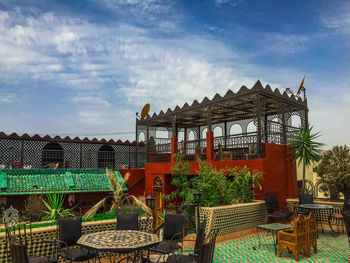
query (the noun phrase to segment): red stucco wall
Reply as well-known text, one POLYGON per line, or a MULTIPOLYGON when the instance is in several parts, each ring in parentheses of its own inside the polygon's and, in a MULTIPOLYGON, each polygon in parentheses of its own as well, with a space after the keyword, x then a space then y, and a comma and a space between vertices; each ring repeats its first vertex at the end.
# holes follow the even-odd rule
POLYGON ((144 196, 145 184, 145 179, 141 179, 144 178, 145 178, 145 169, 121 169, 119 170, 123 177, 124 177, 127 172, 131 173, 127 183, 129 189, 128 193, 137 197, 142 196, 144 196))
MULTIPOLYGON (((249 169, 256 170, 263 172, 263 179, 260 181, 263 187, 262 191, 255 188, 256 198, 263 200, 265 193, 275 192, 280 202, 284 202, 288 198, 292 198, 296 197, 296 165, 289 160, 287 150, 289 146, 283 145, 279 145, 270 143, 266 143, 264 147, 265 151, 265 159, 234 160, 212 161, 212 165, 218 169, 233 167, 237 166, 242 167, 246 165, 249 169)), ((158 175, 162 179, 164 186, 163 190, 166 195, 174 189, 170 182, 171 166, 175 163, 145 163, 145 195, 153 194, 153 184, 154 180, 158 175)), ((197 174, 198 166, 196 162, 191 162, 190 174, 197 174)))

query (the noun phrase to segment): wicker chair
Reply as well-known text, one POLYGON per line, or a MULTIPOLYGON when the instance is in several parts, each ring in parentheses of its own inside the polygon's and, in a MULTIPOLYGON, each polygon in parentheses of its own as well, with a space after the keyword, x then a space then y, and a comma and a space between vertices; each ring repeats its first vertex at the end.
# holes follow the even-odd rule
POLYGON ((280 257, 283 250, 287 248, 291 251, 295 257, 298 262, 299 259, 299 254, 302 249, 306 257, 309 257, 308 248, 308 231, 307 227, 308 227, 307 221, 304 215, 299 215, 297 219, 294 222, 294 226, 293 230, 282 230, 278 232, 278 256, 280 257))
POLYGON ((308 226, 307 225, 308 233, 308 237, 307 241, 308 245, 308 254, 311 255, 311 246, 313 247, 314 251, 314 253, 317 253, 317 222, 314 214, 311 212, 307 218, 307 222, 308 226))

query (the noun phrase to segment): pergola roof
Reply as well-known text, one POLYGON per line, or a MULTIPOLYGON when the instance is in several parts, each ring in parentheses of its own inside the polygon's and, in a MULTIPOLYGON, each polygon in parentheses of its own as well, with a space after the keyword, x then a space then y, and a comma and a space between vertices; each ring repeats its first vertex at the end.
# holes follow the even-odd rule
MULTIPOLYGON (((105 169, 42 169, 35 170, 18 169, 4 169, 0 171, 0 196, 5 195, 32 194, 59 192, 64 193, 91 192, 98 192, 111 191, 111 186, 107 175, 105 169)), ((118 175, 119 183, 123 183, 123 178, 117 168, 112 170, 118 175)), ((126 186, 124 186, 123 190, 128 190, 126 186)))
POLYGON ((273 115, 281 112, 281 103, 289 112, 307 109, 307 102, 292 95, 290 96, 285 92, 281 93, 278 89, 272 90, 268 84, 264 89, 259 79, 251 89, 244 86, 236 93, 229 89, 223 97, 217 93, 211 100, 206 97, 200 103, 195 99, 191 105, 185 103, 182 107, 176 106, 173 111, 169 108, 165 113, 162 111, 158 114, 149 115, 145 118, 137 121, 138 126, 146 126, 171 127, 174 117, 176 117, 176 125, 180 128, 187 128, 207 125, 208 110, 210 106, 211 109, 212 121, 213 124, 252 118, 257 116, 257 105, 256 100, 261 100, 261 103, 264 104, 264 115, 273 115))

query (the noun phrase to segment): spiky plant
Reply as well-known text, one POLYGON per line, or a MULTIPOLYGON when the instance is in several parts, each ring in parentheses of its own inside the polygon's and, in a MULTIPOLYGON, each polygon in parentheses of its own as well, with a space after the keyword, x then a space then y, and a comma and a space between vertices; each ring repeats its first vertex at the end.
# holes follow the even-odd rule
POLYGON ((106 173, 110 183, 111 195, 104 198, 91 208, 83 216, 87 218, 92 218, 97 212, 100 208, 104 207, 105 203, 107 199, 112 198, 113 202, 110 211, 117 209, 122 207, 123 203, 131 199, 135 205, 140 207, 147 213, 151 215, 151 210, 141 201, 138 198, 123 191, 123 188, 126 184, 130 176, 130 173, 126 173, 124 180, 120 185, 119 180, 117 175, 110 169, 106 169, 106 173))
POLYGON ((293 161, 298 161, 299 166, 302 162, 303 168, 302 193, 304 193, 305 189, 305 168, 315 162, 319 161, 321 157, 321 151, 324 144, 319 142, 314 141, 321 135, 318 133, 311 134, 313 127, 307 127, 305 128, 301 127, 298 134, 292 137, 292 140, 288 143, 291 147, 291 157, 293 161))

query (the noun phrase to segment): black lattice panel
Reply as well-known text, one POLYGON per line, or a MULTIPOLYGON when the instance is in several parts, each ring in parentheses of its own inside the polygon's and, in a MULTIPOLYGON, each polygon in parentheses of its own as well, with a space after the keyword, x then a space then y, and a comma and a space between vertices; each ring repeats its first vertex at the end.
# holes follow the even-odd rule
POLYGON ((115 154, 115 163, 116 167, 120 167, 122 165, 129 165, 129 146, 125 145, 112 145, 113 150, 114 148, 115 154))
POLYGON ((137 168, 136 157, 136 146, 129 146, 130 150, 130 154, 129 161, 130 165, 129 165, 130 167, 128 168, 137 168))
POLYGON ((80 166, 80 144, 78 143, 60 143, 64 150, 64 159, 66 164, 69 165, 69 168, 79 168, 80 166))
POLYGON ((32 169, 37 169, 42 168, 41 160, 42 158, 42 150, 45 145, 50 142, 44 141, 35 141, 27 140, 29 141, 24 141, 24 153, 23 164, 24 166, 28 165, 32 166, 32 169))
POLYGON ((102 145, 100 144, 82 144, 82 168, 97 168, 98 152, 98 151, 102 145))
POLYGON ((18 140, 0 139, 0 164, 2 168, 9 168, 13 161, 19 162, 20 160, 21 142, 22 141, 18 140))

